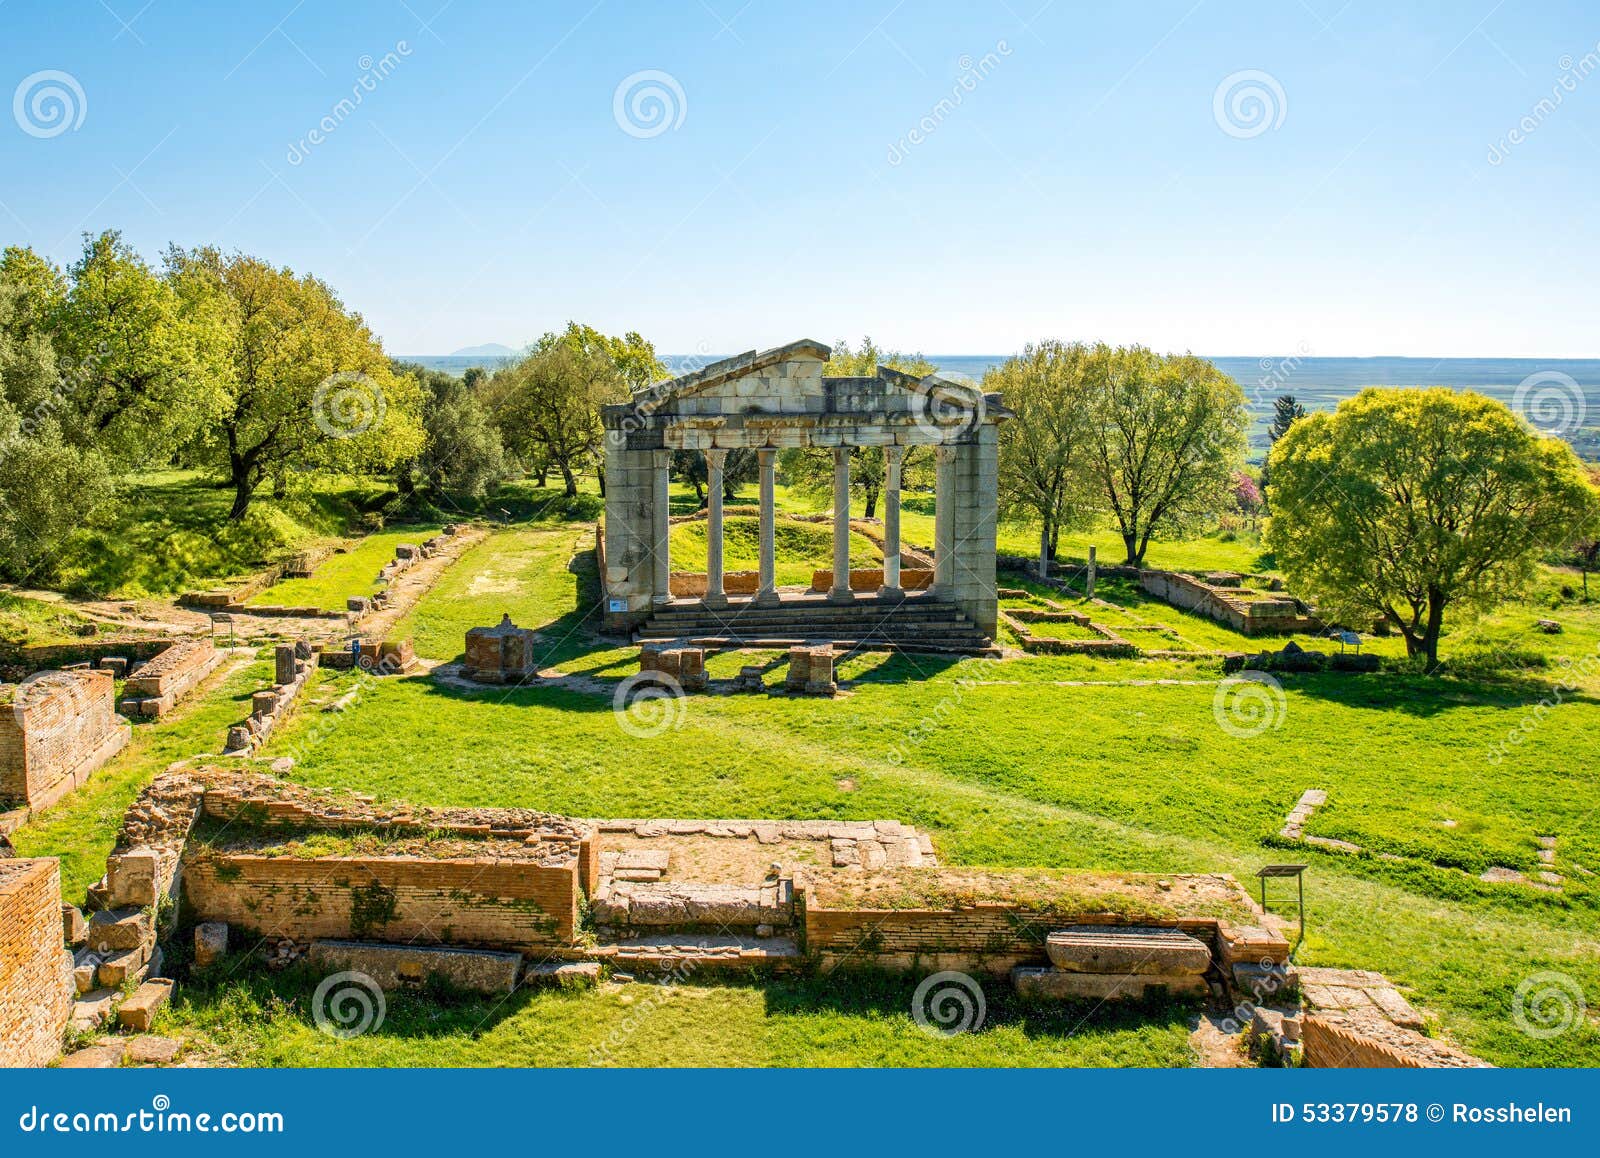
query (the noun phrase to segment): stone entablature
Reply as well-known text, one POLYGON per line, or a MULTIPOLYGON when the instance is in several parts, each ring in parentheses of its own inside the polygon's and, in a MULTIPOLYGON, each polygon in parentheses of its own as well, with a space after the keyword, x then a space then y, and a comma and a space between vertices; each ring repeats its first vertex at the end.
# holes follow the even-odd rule
POLYGON ((989 638, 996 631, 995 554, 998 484, 998 422, 1009 415, 998 398, 969 383, 932 374, 920 378, 882 366, 874 377, 827 377, 823 372, 832 350, 817 342, 804 340, 762 352, 751 351, 635 392, 628 403, 605 407, 607 512, 603 548, 607 627, 627 630, 646 620, 654 607, 673 600, 667 477, 673 451, 698 450, 707 457, 707 585, 700 602, 711 609, 729 606, 723 559, 723 470, 729 449, 754 449, 759 463, 760 568, 753 602, 763 606, 782 604, 775 583, 775 467, 780 448, 826 447, 834 450, 834 539, 831 598, 844 603, 854 598, 849 575, 850 449, 881 446, 886 454, 882 596, 903 596, 901 578, 900 491, 904 455, 908 446, 933 448, 937 475, 934 597, 954 603, 989 638))

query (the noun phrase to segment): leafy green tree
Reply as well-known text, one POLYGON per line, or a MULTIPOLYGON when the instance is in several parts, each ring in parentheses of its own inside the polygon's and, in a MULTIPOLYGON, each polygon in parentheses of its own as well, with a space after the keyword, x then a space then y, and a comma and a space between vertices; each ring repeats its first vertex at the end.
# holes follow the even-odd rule
POLYGON ((57 357, 70 371, 73 386, 60 420, 66 437, 76 444, 96 449, 122 467, 165 462, 219 412, 225 396, 226 311, 209 302, 185 298, 171 282, 157 273, 113 230, 85 240, 82 256, 69 270, 69 287, 56 306, 50 329, 57 357))
POLYGON ((241 253, 225 257, 215 250, 173 251, 167 255, 170 278, 195 300, 205 299, 226 320, 228 369, 222 406, 197 443, 201 456, 220 469, 236 493, 230 518, 243 520, 258 487, 269 477, 282 483, 292 471, 382 472, 420 453, 425 443, 421 390, 414 377, 393 374, 386 354, 359 314, 348 311, 328 284, 241 253))
POLYGON ((1114 348, 1097 345, 1086 361, 1093 410, 1088 455, 1104 504, 1116 523, 1125 547, 1127 565, 1142 566, 1150 539, 1192 533, 1214 517, 1229 503, 1235 471, 1243 464, 1248 418, 1243 390, 1207 360, 1191 355, 1157 355, 1143 347, 1114 348))
POLYGON ((608 353, 602 348, 558 339, 540 343, 523 359, 494 373, 486 389, 489 405, 505 444, 524 464, 538 461, 561 473, 567 497, 577 497, 579 476, 596 465, 603 445, 602 407, 625 400, 628 392, 621 373, 608 353))
MULTIPOLYGON (((858 349, 842 338, 833 344, 831 357, 824 370, 825 375, 840 377, 875 377, 880 365, 922 378, 937 369, 933 363, 921 355, 882 350, 870 337, 864 337, 858 349)), ((792 448, 780 454, 780 467, 788 484, 819 499, 832 494, 834 453, 828 448, 792 448)), ((863 517, 874 518, 887 478, 887 460, 881 447, 851 447, 851 491, 861 500, 863 517)), ((909 447, 902 463, 902 487, 931 485, 932 455, 926 448, 909 447)))
POLYGON ((1570 447, 1558 438, 1540 436, 1502 404, 1477 394, 1439 389, 1368 389, 1329 412, 1296 420, 1273 449, 1274 512, 1267 525, 1267 542, 1293 585, 1326 613, 1343 618, 1382 617, 1401 631, 1410 654, 1434 670, 1447 610, 1467 615, 1486 610, 1526 588, 1542 555, 1593 531, 1600 517, 1600 501, 1570 447))
MULTIPOLYGON (((1292 395, 1284 394, 1276 397, 1274 401, 1274 416, 1268 427, 1268 458, 1273 445, 1286 434, 1291 425, 1308 414, 1305 409, 1292 395)), ((1263 509, 1271 502, 1268 493, 1270 485, 1270 470, 1264 463, 1259 487, 1263 509)))
POLYGON ((1030 346, 984 375, 985 392, 999 392, 1006 407, 1016 416, 1000 426, 998 467, 1002 516, 1013 519, 1037 519, 1040 526, 1039 575, 1046 578, 1050 561, 1055 557, 1061 530, 1091 525, 1098 508, 1089 454, 1093 401, 1089 364, 1098 351, 1079 343, 1044 342, 1030 346))
POLYGON ((424 398, 422 417, 427 440, 420 455, 402 464, 396 482, 403 494, 415 488, 418 477, 434 496, 462 495, 476 498, 488 492, 504 478, 504 455, 500 434, 475 388, 482 375, 474 376, 471 381, 418 365, 393 361, 394 375, 411 377, 420 383, 424 398))
POLYGON ((66 404, 66 392, 50 340, 37 312, 39 287, 12 258, 12 250, 0 264, 0 571, 13 580, 31 580, 49 572, 59 544, 114 492, 107 464, 97 451, 72 445, 62 437, 59 413, 66 404))

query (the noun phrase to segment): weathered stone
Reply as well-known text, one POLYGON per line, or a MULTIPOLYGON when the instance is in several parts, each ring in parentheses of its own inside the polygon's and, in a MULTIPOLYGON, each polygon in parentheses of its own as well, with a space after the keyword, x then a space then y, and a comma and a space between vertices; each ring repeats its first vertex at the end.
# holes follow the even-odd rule
POLYGON ((1075 926, 1066 930, 1050 933, 1046 939, 1046 953, 1058 968, 1076 973, 1110 974, 1196 975, 1203 974, 1210 964, 1210 951, 1204 942, 1176 930, 1148 927, 1075 926))
POLYGON ((119 989, 128 981, 135 978, 146 962, 146 955, 142 948, 123 951, 102 959, 97 970, 97 979, 100 986, 109 989, 119 989))
POLYGON ((60 1063, 61 1069, 95 1069, 116 1068, 121 1065, 127 1044, 120 1040, 92 1045, 63 1057, 60 1063))
POLYGON ((1086 973, 1040 967, 1017 967, 1011 974, 1018 996, 1028 999, 1103 1001, 1108 1000, 1141 1000, 1163 994, 1172 997, 1188 996, 1201 997, 1208 993, 1205 978, 1197 975, 1108 974, 1086 973))
POLYGON ((78 948, 86 943, 88 935, 88 925, 83 913, 76 906, 64 903, 61 907, 64 944, 72 948, 78 948))
POLYGON ((525 973, 524 982, 529 985, 550 985, 567 989, 589 988, 599 983, 601 975, 601 966, 599 962, 543 962, 529 967, 525 973))
POLYGON ((126 1047, 126 1059, 132 1065, 169 1065, 176 1059, 182 1048, 182 1043, 175 1039, 149 1034, 143 1034, 128 1039, 126 1047))
POLYGON ((97 989, 84 994, 73 1004, 72 1017, 73 1025, 97 1028, 112 1014, 121 996, 121 992, 105 989, 97 989))
POLYGON ((323 940, 312 942, 307 957, 311 964, 328 969, 356 970, 370 977, 385 990, 422 985, 431 977, 437 977, 462 989, 483 993, 510 993, 515 987, 522 963, 521 954, 483 950, 323 940))
POLYGON ((145 907, 157 903, 160 865, 159 855, 151 848, 136 848, 114 855, 108 860, 106 877, 111 905, 122 907, 145 907))
POLYGON ((141 1032, 149 1030, 158 1012, 169 1000, 175 987, 173 981, 166 979, 153 979, 143 982, 118 1010, 119 1023, 125 1028, 141 1032))
POLYGON ((88 945, 96 951, 104 954, 116 951, 139 948, 153 937, 153 925, 150 915, 141 909, 117 908, 95 913, 89 923, 88 945))
POLYGON ((665 872, 668 867, 670 854, 667 850, 644 849, 623 851, 618 854, 616 866, 621 869, 653 869, 659 872, 665 872))
POLYGON ((229 927, 225 922, 211 921, 197 925, 194 932, 194 964, 201 969, 208 968, 228 953, 229 927))

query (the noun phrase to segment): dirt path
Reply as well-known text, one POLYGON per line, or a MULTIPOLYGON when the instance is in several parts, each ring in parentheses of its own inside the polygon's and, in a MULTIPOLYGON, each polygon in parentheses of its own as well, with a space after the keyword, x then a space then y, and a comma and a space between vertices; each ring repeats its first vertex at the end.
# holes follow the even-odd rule
POLYGON ((383 608, 361 616, 357 621, 357 629, 368 638, 384 639, 396 624, 406 616, 443 575, 445 571, 473 547, 485 540, 489 534, 487 528, 472 526, 462 530, 448 539, 442 549, 395 577, 386 588, 388 597, 383 608))

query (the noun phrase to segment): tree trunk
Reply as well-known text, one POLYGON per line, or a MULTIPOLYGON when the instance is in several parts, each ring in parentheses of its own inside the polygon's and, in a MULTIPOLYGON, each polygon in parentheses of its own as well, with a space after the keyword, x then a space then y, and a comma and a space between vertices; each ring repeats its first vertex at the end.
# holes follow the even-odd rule
POLYGON ((1053 553, 1052 546, 1052 530, 1048 520, 1041 526, 1040 543, 1039 568, 1038 572, 1040 580, 1047 580, 1049 576, 1049 562, 1053 553))
POLYGON ((864 518, 869 520, 874 518, 876 513, 876 505, 878 497, 878 492, 876 488, 867 488, 865 491, 865 501, 863 515, 864 518))
POLYGON ((566 498, 576 498, 579 492, 575 475, 568 464, 562 463, 560 468, 564 483, 565 493, 566 498))
POLYGON ((240 522, 244 518, 251 502, 256 484, 250 480, 248 467, 242 473, 236 471, 232 480, 235 493, 235 498, 229 516, 231 522, 240 522))
POLYGON ((1427 622, 1423 634, 1424 651, 1426 658, 1427 670, 1431 675, 1438 667, 1438 647, 1446 601, 1439 591, 1430 591, 1427 622))
POLYGON ((1122 536, 1126 552, 1125 566, 1142 567, 1145 547, 1139 543, 1138 535, 1124 532, 1122 536))
POLYGON ((548 463, 541 463, 536 472, 536 487, 543 488, 547 486, 548 476, 548 463))

